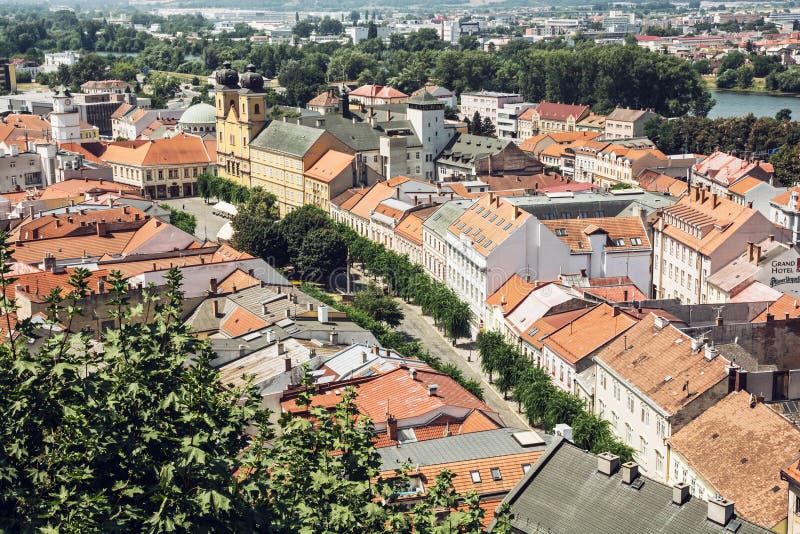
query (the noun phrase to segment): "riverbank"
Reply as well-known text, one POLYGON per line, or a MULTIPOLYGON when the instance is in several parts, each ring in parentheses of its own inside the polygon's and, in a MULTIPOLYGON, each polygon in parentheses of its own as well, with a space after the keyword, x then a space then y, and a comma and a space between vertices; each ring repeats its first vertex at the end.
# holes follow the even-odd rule
POLYGON ((713 92, 715 91, 748 94, 761 94, 771 96, 800 97, 800 93, 794 93, 768 89, 766 86, 765 78, 754 78, 752 86, 746 89, 736 88, 718 88, 716 84, 717 77, 713 75, 701 75, 708 89, 713 92))

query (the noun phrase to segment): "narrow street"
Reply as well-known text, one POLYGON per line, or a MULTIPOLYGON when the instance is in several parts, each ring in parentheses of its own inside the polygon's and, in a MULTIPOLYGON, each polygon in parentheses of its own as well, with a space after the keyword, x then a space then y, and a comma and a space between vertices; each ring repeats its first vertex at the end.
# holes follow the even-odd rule
POLYGON ((433 320, 421 314, 419 307, 408 304, 398 299, 405 316, 403 321, 398 329, 421 343, 431 354, 439 357, 444 361, 454 364, 463 372, 465 377, 480 381, 483 388, 485 402, 493 409, 499 413, 502 420, 507 426, 530 429, 523 416, 517 413, 516 402, 504 400, 502 395, 488 382, 488 378, 481 372, 476 351, 472 351, 472 363, 468 362, 470 351, 461 347, 456 348, 446 339, 433 324, 433 320))

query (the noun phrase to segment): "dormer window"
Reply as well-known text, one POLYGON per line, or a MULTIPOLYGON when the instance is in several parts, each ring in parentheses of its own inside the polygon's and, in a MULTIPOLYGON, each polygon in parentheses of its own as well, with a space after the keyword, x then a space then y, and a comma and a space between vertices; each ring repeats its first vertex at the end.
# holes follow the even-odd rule
POLYGON ((612 242, 615 247, 621 247, 625 246, 625 244, 624 239, 620 238, 616 238, 618 239, 613 239, 612 242))
POLYGON ((555 233, 556 236, 558 236, 562 237, 567 235, 567 229, 565 228, 556 228, 555 233))

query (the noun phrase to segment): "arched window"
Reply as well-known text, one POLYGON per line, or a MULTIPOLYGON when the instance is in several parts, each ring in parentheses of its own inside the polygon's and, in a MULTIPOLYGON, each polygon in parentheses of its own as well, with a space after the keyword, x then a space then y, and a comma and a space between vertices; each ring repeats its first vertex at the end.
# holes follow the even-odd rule
POLYGON ((255 114, 259 114, 260 112, 260 106, 259 104, 255 104, 254 111, 255 114))

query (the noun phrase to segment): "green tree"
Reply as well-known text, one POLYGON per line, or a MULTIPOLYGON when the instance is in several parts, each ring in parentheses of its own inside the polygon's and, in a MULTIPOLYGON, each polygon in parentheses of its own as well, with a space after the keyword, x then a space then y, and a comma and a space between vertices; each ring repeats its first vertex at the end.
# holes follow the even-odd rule
POLYGON ((378 36, 378 32, 377 27, 374 21, 375 20, 370 20, 368 24, 367 39, 376 39, 378 36))
POLYGON ((258 188, 251 191, 249 199, 237 206, 237 215, 233 217, 231 224, 234 231, 232 241, 234 247, 260 257, 272 265, 278 267, 286 265, 289 260, 286 241, 277 221, 278 215, 277 200, 275 196, 258 188))
POLYGON ((735 70, 744 65, 746 57, 744 54, 738 51, 730 51, 722 60, 719 69, 719 74, 727 70, 735 70))
POLYGON ((347 246, 340 234, 332 228, 318 228, 309 232, 304 239, 297 255, 293 260, 296 271, 302 279, 321 283, 327 287, 332 287, 330 277, 333 272, 344 267, 347 256, 347 246))
POLYGON ((490 382, 492 382, 492 376, 494 371, 498 369, 501 363, 501 351, 504 349, 505 341, 502 334, 497 331, 486 331, 478 334, 476 341, 481 363, 481 369, 489 375, 490 382))
POLYGON ((495 136, 495 127, 490 117, 484 117, 482 121, 481 135, 488 136, 495 136))
POLYGON ((290 256, 293 262, 299 255, 303 244, 308 235, 313 231, 319 229, 331 227, 331 221, 327 214, 319 208, 309 204, 293 210, 284 217, 280 224, 281 230, 288 245, 290 256))
POLYGON ((194 215, 178 209, 174 208, 168 204, 164 203, 160 206, 170 212, 170 224, 190 234, 194 234, 196 227, 196 219, 194 215))
POLYGON ((483 126, 484 128, 484 123, 479 112, 476 110, 474 113, 470 122, 470 129, 469 133, 476 135, 484 135, 483 126))
POLYGON ((775 171, 775 176, 782 185, 787 186, 791 186, 796 184, 800 175, 800 146, 796 144, 785 144, 769 160, 773 164, 775 171))
POLYGON ((783 122, 790 122, 791 120, 792 113, 791 109, 786 108, 782 108, 777 113, 776 111, 775 120, 783 122))
POLYGON ((370 315, 373 319, 384 322, 390 326, 395 327, 399 325, 403 319, 404 315, 398 304, 392 297, 385 295, 383 291, 371 282, 368 287, 356 293, 353 302, 354 307, 370 315))

